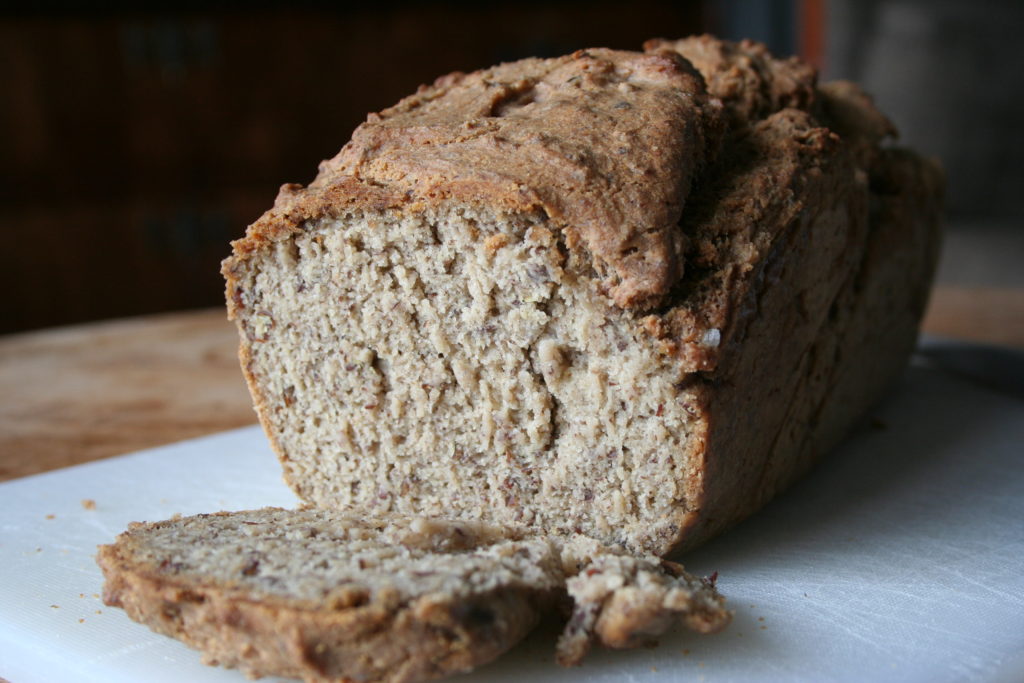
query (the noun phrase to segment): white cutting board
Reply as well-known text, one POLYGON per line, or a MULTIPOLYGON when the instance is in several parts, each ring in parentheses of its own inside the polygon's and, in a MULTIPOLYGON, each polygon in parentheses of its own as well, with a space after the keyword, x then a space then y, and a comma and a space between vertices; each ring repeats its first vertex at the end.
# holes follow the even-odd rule
MULTIPOLYGON (((749 521, 685 558, 689 570, 702 574, 719 571, 719 586, 737 614, 727 631, 712 637, 673 632, 655 649, 624 652, 593 651, 581 668, 565 671, 553 665, 553 627, 546 626, 498 662, 456 680, 465 681, 836 681, 1024 681, 1024 403, 921 367, 910 369, 898 390, 875 414, 886 427, 865 427, 790 492, 749 521)), ((170 682, 244 681, 237 672, 201 666, 198 654, 127 619, 121 611, 100 604, 101 575, 92 558, 96 544, 108 542, 132 520, 161 520, 173 514, 294 504, 260 431, 250 428, 0 484, 0 676, 14 683, 41 681, 170 682), (83 499, 95 500, 95 510, 82 507, 83 499)))

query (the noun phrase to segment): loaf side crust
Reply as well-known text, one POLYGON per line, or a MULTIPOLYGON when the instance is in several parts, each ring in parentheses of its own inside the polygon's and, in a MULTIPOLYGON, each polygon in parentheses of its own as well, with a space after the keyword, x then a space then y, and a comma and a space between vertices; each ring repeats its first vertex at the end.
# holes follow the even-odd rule
MULTIPOLYGON (((759 311, 746 333, 747 339, 776 340, 774 344, 746 344, 747 349, 727 364, 731 372, 722 376, 720 388, 711 394, 709 441, 703 504, 700 514, 691 516, 675 553, 692 548, 755 512, 800 477, 823 455, 833 449, 898 380, 916 344, 919 322, 924 313, 940 247, 943 175, 938 165, 904 149, 880 151, 869 173, 865 223, 868 230, 861 244, 848 246, 846 256, 856 256, 853 269, 833 271, 844 274, 823 315, 811 324, 803 315, 807 308, 792 306, 794 291, 783 288, 768 290, 758 299, 759 311), (780 363, 791 368, 788 373, 765 372, 780 363)), ((801 247, 790 244, 782 248, 799 254, 801 247)))
MULTIPOLYGON (((736 132, 714 166, 708 170, 679 227, 690 238, 689 270, 677 285, 667 305, 642 319, 645 328, 659 343, 660 351, 677 359, 685 371, 712 377, 725 355, 737 351, 754 311, 750 302, 764 282, 759 280, 771 254, 779 251, 778 242, 799 225, 812 234, 846 232, 846 227, 813 226, 826 205, 837 205, 843 201, 864 202, 863 197, 850 197, 849 185, 854 195, 866 188, 857 189, 856 169, 838 137, 805 110, 783 109, 736 132)), ((810 264, 807 286, 813 288, 817 276, 810 264)))
POLYGON ((725 101, 732 132, 717 166, 725 171, 695 192, 682 224, 697 252, 688 254, 689 269, 674 293, 667 311, 647 318, 666 346, 706 381, 707 439, 700 502, 686 514, 671 554, 696 546, 756 511, 810 468, 813 463, 836 444, 896 380, 912 352, 934 274, 941 237, 943 175, 937 164, 905 149, 885 146, 898 132, 859 86, 842 80, 816 87, 814 70, 795 59, 777 60, 755 43, 732 44, 703 36, 679 41, 648 41, 647 50, 676 49, 693 61, 707 78, 709 92, 725 101), (780 117, 803 123, 803 134, 767 141, 764 151, 808 144, 809 154, 786 167, 791 182, 744 172, 756 132, 780 117), (713 333, 722 342, 711 350, 693 343, 713 333), (799 105, 803 110, 770 111, 784 103, 799 105))

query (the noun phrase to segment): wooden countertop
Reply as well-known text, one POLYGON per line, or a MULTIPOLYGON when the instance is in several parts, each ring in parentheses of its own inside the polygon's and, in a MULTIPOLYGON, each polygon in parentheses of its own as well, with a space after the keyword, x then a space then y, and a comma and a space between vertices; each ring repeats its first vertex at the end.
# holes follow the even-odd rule
MULTIPOLYGON (((5 480, 247 425, 257 422, 236 360, 237 333, 221 309, 113 321, 0 337, 0 480, 5 480)), ((1014 288, 937 287, 923 327, 926 333, 962 340, 1024 349, 1024 291, 1014 288)))
POLYGON ((237 332, 221 309, 118 320, 0 337, 0 479, 9 479, 255 423, 256 419, 237 361, 237 332))

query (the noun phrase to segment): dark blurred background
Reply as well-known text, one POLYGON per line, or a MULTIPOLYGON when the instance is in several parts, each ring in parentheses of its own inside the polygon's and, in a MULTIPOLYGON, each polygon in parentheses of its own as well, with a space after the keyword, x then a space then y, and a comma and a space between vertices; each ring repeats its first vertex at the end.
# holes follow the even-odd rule
POLYGON ((945 159, 953 182, 950 209, 964 215, 1018 215, 1022 187, 1020 57, 1006 59, 1023 23, 1024 3, 1001 1, 718 0, 614 2, 520 2, 394 2, 350 10, 344 3, 156 3, 144 6, 37 3, 32 11, 0 10, 0 223, 5 243, 0 259, 0 285, 5 293, 0 333, 128 315, 220 305, 223 296, 218 264, 248 224, 270 206, 280 183, 311 181, 319 161, 336 153, 368 112, 382 109, 441 74, 529 56, 555 56, 593 45, 637 50, 645 39, 712 31, 724 37, 763 39, 778 54, 801 53, 831 75, 864 80, 905 131, 907 140, 945 159))

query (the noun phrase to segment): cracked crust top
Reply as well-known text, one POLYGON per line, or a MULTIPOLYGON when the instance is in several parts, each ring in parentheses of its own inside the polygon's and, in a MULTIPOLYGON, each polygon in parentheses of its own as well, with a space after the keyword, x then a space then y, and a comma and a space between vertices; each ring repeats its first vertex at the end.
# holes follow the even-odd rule
POLYGON ((322 164, 319 175, 307 189, 285 185, 274 209, 252 226, 246 238, 235 243, 235 259, 265 243, 296 231, 301 221, 354 206, 420 208, 449 199, 504 207, 511 211, 544 212, 564 233, 566 247, 586 253, 607 294, 619 307, 642 310, 657 305, 683 274, 684 237, 677 227, 693 177, 718 147, 720 103, 705 96, 702 77, 678 54, 649 54, 593 49, 550 60, 528 59, 469 74, 455 73, 442 78, 363 123, 338 155, 322 164))
POLYGON ((775 58, 763 44, 748 40, 738 42, 724 41, 709 35, 700 35, 677 40, 653 39, 646 41, 643 48, 650 54, 678 53, 683 56, 704 76, 709 94, 723 101, 730 124, 739 126, 756 121, 784 108, 809 109, 815 100, 817 73, 812 66, 796 57, 783 59, 775 58))

